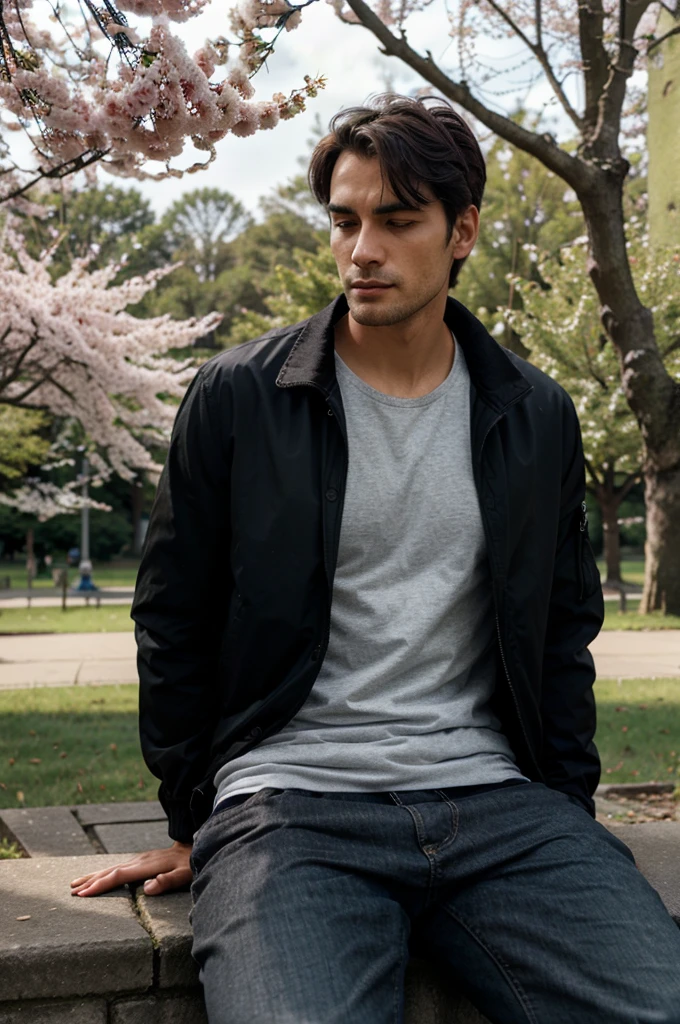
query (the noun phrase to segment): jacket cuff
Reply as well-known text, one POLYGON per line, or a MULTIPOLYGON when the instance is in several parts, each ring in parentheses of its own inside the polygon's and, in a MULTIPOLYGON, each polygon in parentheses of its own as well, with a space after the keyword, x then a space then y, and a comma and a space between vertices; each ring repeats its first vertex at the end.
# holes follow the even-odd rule
POLYGON ((174 841, 189 844, 193 844, 193 837, 196 831, 196 827, 188 800, 169 800, 163 795, 162 786, 159 792, 159 799, 168 819, 168 835, 174 841))

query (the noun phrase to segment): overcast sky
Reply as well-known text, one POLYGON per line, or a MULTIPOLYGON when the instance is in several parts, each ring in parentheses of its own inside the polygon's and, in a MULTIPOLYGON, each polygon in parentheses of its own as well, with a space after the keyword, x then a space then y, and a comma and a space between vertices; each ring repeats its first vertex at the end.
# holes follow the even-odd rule
MULTIPOLYGON (((159 214, 184 192, 203 187, 216 187, 229 191, 255 213, 260 197, 301 170, 299 158, 307 155, 317 113, 325 129, 329 119, 340 108, 363 103, 370 94, 390 89, 407 94, 425 83, 401 62, 381 55, 375 38, 362 27, 342 24, 327 3, 319 2, 304 11, 300 28, 280 35, 275 54, 254 79, 257 99, 264 99, 279 91, 286 94, 303 84, 304 74, 323 74, 329 80, 326 89, 309 101, 305 112, 269 131, 259 131, 247 139, 228 135, 216 145, 217 157, 205 171, 157 182, 143 182, 115 177, 99 170, 99 182, 138 188, 159 214)), ((447 69, 456 65, 455 43, 446 34, 448 24, 444 0, 435 0, 425 11, 411 17, 407 23, 409 42, 422 53, 429 48, 437 62, 447 69)), ((192 54, 208 38, 230 34, 224 0, 215 0, 200 16, 173 27, 192 54)), ((516 41, 511 45, 482 39, 477 46, 487 63, 512 64, 518 49, 516 41)), ((484 94, 499 109, 511 109, 518 99, 527 99, 526 90, 507 91, 512 82, 507 76, 494 85, 501 95, 484 94)), ((205 156, 188 141, 183 157, 173 159, 172 166, 184 167, 205 156)), ((532 102, 546 97, 545 85, 540 83, 530 92, 532 102)), ((149 170, 163 169, 161 164, 147 164, 149 170)), ((26 156, 22 146, 21 159, 25 167, 26 156)), ((130 24, 142 25, 131 16, 130 24)), ((82 187, 82 174, 76 184, 82 187)))

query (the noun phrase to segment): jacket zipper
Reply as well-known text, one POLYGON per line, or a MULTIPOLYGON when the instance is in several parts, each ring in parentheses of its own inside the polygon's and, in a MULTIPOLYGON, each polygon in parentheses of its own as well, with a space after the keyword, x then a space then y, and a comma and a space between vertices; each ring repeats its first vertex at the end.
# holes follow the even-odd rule
POLYGON ((585 501, 582 501, 580 507, 578 552, 577 556, 578 560, 578 564, 577 568, 579 584, 579 600, 582 601, 585 587, 585 578, 583 562, 584 541, 587 535, 588 524, 587 505, 585 501))
MULTIPOLYGON (((508 687, 512 697, 518 719, 528 752, 540 779, 543 780, 543 774, 535 758, 521 713, 519 703, 512 683, 503 648, 497 599, 494 586, 492 587, 496 628, 500 655, 508 687)), ((505 415, 510 407, 518 402, 525 396, 521 395, 511 402, 497 418, 490 424, 482 441, 479 452, 480 468, 481 470, 481 460, 484 446, 490 433, 505 415)), ((486 521, 486 510, 484 516, 486 521)))

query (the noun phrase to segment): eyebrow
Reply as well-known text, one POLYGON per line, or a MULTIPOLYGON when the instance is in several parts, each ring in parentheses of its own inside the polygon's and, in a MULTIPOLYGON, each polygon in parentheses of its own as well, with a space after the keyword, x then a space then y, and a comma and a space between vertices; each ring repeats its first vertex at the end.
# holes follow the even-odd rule
MULTIPOLYGON (((400 202, 385 204, 373 208, 372 215, 386 215, 397 212, 422 212, 420 208, 415 206, 411 206, 400 202)), ((355 215, 356 211, 349 206, 332 203, 327 203, 326 208, 329 213, 355 215)))

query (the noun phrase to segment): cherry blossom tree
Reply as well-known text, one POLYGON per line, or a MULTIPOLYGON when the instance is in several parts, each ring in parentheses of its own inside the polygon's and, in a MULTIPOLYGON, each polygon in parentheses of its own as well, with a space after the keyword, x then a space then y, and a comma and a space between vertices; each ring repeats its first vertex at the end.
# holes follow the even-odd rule
MULTIPOLYGON (((587 281, 587 241, 584 237, 562 248, 557 257, 540 256, 537 263, 542 285, 518 277, 513 280, 522 300, 522 308, 499 311, 529 349, 529 359, 560 382, 573 397, 579 416, 584 445, 589 490, 602 510, 606 583, 620 585, 619 507, 641 476, 643 455, 642 436, 625 397, 615 347, 602 331, 596 294, 587 281)), ((627 245, 637 289, 654 312, 659 350, 670 377, 680 383, 680 247, 660 249, 651 246, 641 217, 632 217, 629 226, 631 236, 627 245)))
POLYGON ((39 163, 37 173, 24 172, 11 160, 6 142, 0 156, 0 202, 21 197, 41 178, 58 178, 86 169, 92 182, 95 165, 101 162, 108 172, 124 177, 161 179, 196 172, 216 158, 215 144, 228 133, 243 137, 275 126, 279 120, 295 116, 324 84, 324 78, 307 76, 301 88, 263 100, 256 98, 252 79, 273 51, 279 33, 296 28, 306 3, 296 5, 284 0, 242 0, 227 13, 233 38, 208 39, 192 56, 171 26, 199 16, 210 0, 104 0, 100 7, 91 0, 80 0, 74 14, 43 0, 10 0, 0 5, 0 104, 6 116, 3 127, 27 133, 39 163), (188 140, 208 157, 183 170, 171 166, 171 161, 182 153, 188 140), (147 161, 163 161, 167 169, 153 173, 144 168, 147 161), (151 21, 148 30, 129 22, 128 15, 151 21), (34 15, 49 13, 54 30, 34 15))
POLYGON ((602 328, 616 349, 624 396, 634 414, 642 436, 648 543, 643 610, 680 614, 680 383, 666 367, 656 336, 654 312, 636 285, 626 246, 623 188, 630 166, 626 148, 639 144, 644 93, 630 81, 665 39, 680 32, 680 24, 656 31, 659 0, 451 0, 442 18, 441 37, 452 37, 440 64, 429 50, 422 52, 409 42, 406 21, 429 5, 429 0, 378 0, 371 6, 363 0, 329 0, 341 19, 373 33, 382 53, 404 63, 427 83, 424 92, 435 91, 457 104, 494 133, 538 160, 577 194, 585 218, 588 241, 587 270, 597 295, 602 328), (505 84, 522 76, 524 89, 539 85, 550 88, 555 107, 568 127, 561 144, 552 125, 544 121, 533 130, 504 114, 497 98, 501 73, 505 84), (500 63, 480 53, 480 41, 491 37, 512 41, 512 57, 500 63))
MULTIPOLYGON (((120 262, 88 273, 89 257, 75 259, 70 270, 52 282, 48 269, 54 249, 46 250, 40 259, 32 259, 10 215, 5 224, 0 251, 0 406, 43 411, 62 424, 62 432, 53 445, 44 469, 72 462, 70 438, 75 427, 86 448, 95 483, 114 473, 132 482, 142 471, 156 477, 161 469, 151 452, 168 444, 176 409, 196 368, 193 360, 173 358, 170 350, 186 348, 221 322, 221 312, 178 322, 167 315, 140 319, 126 312, 126 307, 137 302, 164 276, 182 264, 176 263, 108 287, 120 268, 120 262)), ((34 479, 0 500, 44 517, 78 508, 82 504, 75 482, 60 488, 46 480, 34 479)))

